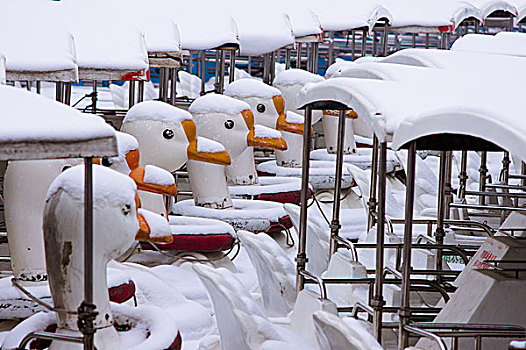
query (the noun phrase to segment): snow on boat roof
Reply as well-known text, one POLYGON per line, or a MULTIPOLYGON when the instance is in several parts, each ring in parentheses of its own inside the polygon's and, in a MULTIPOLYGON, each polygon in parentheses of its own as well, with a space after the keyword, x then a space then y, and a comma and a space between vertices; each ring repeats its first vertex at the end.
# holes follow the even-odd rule
POLYGON ((367 28, 370 32, 380 19, 386 19, 391 23, 393 18, 390 12, 378 0, 372 1, 349 0, 344 2, 337 0, 328 0, 322 1, 312 0, 308 0, 308 2, 304 2, 305 6, 310 6, 318 16, 324 31, 342 31, 363 28, 367 28))
POLYGON ((224 94, 231 97, 240 98, 258 97, 261 98, 271 98, 275 96, 281 95, 280 90, 274 87, 268 85, 258 80, 254 79, 250 79, 240 79, 235 81, 231 83, 225 87, 224 94))
POLYGON ((406 49, 397 52, 383 59, 382 62, 425 67, 445 69, 483 74, 490 68, 499 69, 503 75, 506 72, 512 74, 520 74, 526 62, 523 58, 511 56, 459 51, 426 49, 406 49))
POLYGON ((185 120, 193 120, 192 116, 189 112, 171 105, 167 103, 159 101, 145 101, 134 105, 127 113, 122 123, 144 120, 153 120, 171 123, 179 123, 185 120))
POLYGON ((281 9, 289 18, 293 33, 296 39, 311 36, 318 36, 322 34, 322 30, 320 20, 314 11, 310 8, 304 6, 304 0, 290 0, 286 1, 276 0, 272 0, 272 7, 281 9))
POLYGON ((6 86, 0 86, 0 122, 3 126, 0 130, 0 160, 64 158, 77 157, 110 156, 117 156, 117 144, 114 129, 97 116, 83 114, 73 108, 36 94, 24 90, 6 86))
POLYGON ((309 72, 305 70, 293 68, 285 70, 276 75, 273 82, 273 86, 282 86, 293 85, 297 84, 304 85, 308 83, 312 83, 319 82, 324 80, 324 78, 316 74, 309 72))
POLYGON ((445 32, 452 31, 463 21, 468 18, 473 18, 482 19, 479 9, 467 2, 456 0, 426 1, 424 6, 420 0, 383 0, 382 3, 389 11, 392 15, 391 27, 399 30, 396 31, 421 32, 445 32))
POLYGON ((194 101, 189 107, 188 111, 193 114, 222 113, 234 115, 240 113, 245 110, 250 110, 250 105, 245 102, 225 95, 213 94, 206 94, 194 100, 194 101))
MULTIPOLYGON (((180 2, 169 0, 158 0, 162 7, 157 7, 160 9, 166 9, 169 16, 174 18, 180 32, 182 48, 188 50, 207 50, 219 48, 224 46, 237 48, 239 45, 238 30, 232 16, 227 13, 223 2, 212 0, 201 0, 193 1, 182 6, 180 2), (197 17, 196 13, 200 14, 197 17)), ((246 3, 242 4, 245 8, 246 3)))
POLYGON ((516 16, 518 15, 518 11, 514 4, 510 1, 504 0, 467 0, 472 4, 479 9, 481 15, 483 20, 484 20, 493 13, 497 11, 504 11, 516 16))
POLYGON ((454 51, 460 51, 475 52, 499 54, 506 55, 526 57, 526 34, 522 33, 502 32, 496 35, 470 34, 464 36, 456 40, 451 48, 454 51))
POLYGON ((519 22, 523 21, 526 16, 526 1, 524 0, 511 0, 511 1, 515 6, 518 12, 516 19, 515 17, 515 23, 513 24, 517 25, 519 22))
POLYGON ((245 0, 229 0, 227 4, 237 26, 240 44, 240 55, 255 56, 265 54, 293 44, 295 40, 289 17, 284 13, 273 7, 269 6, 259 6, 255 12, 253 7, 248 6, 245 0))
POLYGON ((20 80, 41 81, 57 81, 70 82, 78 80, 78 74, 73 36, 65 30, 56 26, 48 24, 42 25, 37 24, 38 30, 34 27, 20 26, 20 14, 8 22, 0 22, 0 50, 6 57, 7 80, 16 81, 20 80))
POLYGON ((370 124, 381 142, 393 139, 393 148, 400 148, 408 142, 423 136, 434 134, 460 134, 478 137, 510 151, 514 155, 526 160, 526 124, 522 122, 520 89, 513 87, 495 89, 491 82, 468 89, 461 85, 451 85, 444 81, 382 81, 369 79, 335 78, 320 83, 307 85, 300 97, 303 105, 321 101, 335 101, 353 109, 370 124), (493 96, 489 100, 486 96, 493 96))

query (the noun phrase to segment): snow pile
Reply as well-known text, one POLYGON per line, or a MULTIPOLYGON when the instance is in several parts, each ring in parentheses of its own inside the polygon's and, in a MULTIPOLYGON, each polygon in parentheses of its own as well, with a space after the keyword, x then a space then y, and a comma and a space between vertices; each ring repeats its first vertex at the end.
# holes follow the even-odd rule
POLYGON ((197 140, 197 151, 199 152, 214 153, 220 153, 225 151, 225 147, 220 143, 209 139, 204 137, 198 137, 197 140))
POLYGON ((124 123, 142 120, 151 120, 172 123, 179 123, 185 120, 192 120, 192 117, 190 113, 182 109, 173 106, 167 103, 158 101, 145 101, 133 106, 127 113, 122 123, 124 123))
POLYGON ((289 18, 293 33, 296 38, 307 36, 318 35, 322 35, 322 28, 318 17, 313 10, 303 5, 303 1, 290 1, 285 2, 278 0, 271 1, 273 8, 283 8, 283 12, 287 14, 289 18))
POLYGON ((274 129, 269 128, 262 125, 255 125, 255 134, 254 132, 255 137, 261 138, 265 138, 280 139, 282 136, 280 132, 274 129))
POLYGON ((5 126, 0 130, 0 142, 30 142, 39 141, 43 142, 64 141, 85 141, 100 138, 111 137, 115 135, 114 129, 104 122, 102 118, 84 114, 70 107, 33 93, 8 86, 0 85, 0 105, 2 109, 0 116, 0 123, 5 126))
MULTIPOLYGON (((120 206, 129 205, 134 203, 136 191, 136 184, 131 178, 115 171, 99 165, 93 165, 93 202, 95 207, 106 205, 119 207, 120 206)), ((62 189, 77 201, 84 202, 84 165, 78 165, 63 172, 53 181, 47 193, 46 201, 62 189)))
POLYGON ((163 217, 148 210, 143 209, 139 207, 138 213, 144 217, 150 229, 149 237, 165 237, 171 234, 171 229, 166 218, 163 217))
POLYGON ((155 166, 149 165, 145 165, 145 171, 143 180, 145 183, 154 184, 162 186, 171 186, 175 184, 175 180, 171 173, 161 168, 155 166))
POLYGON ((309 83, 316 83, 324 80, 324 78, 316 74, 314 74, 305 70, 299 69, 288 69, 276 75, 273 82, 273 86, 284 86, 297 84, 302 85, 309 83))
POLYGON ((49 326, 57 323, 57 318, 55 312, 40 312, 27 319, 18 324, 15 328, 12 329, 4 340, 2 344, 2 349, 9 350, 13 350, 17 349, 24 337, 28 334, 32 332, 39 331, 44 331, 49 326))
POLYGON ((221 113, 229 114, 233 115, 238 114, 245 110, 249 110, 250 108, 249 104, 247 103, 228 96, 216 94, 207 94, 196 99, 189 107, 188 111, 193 114, 221 113))
POLYGON ((525 47, 526 43, 526 35, 523 33, 507 33, 501 32, 493 36, 494 35, 472 34, 466 35, 460 38, 453 43, 451 50, 457 51, 474 52, 498 54, 525 57, 526 55, 526 51, 525 47))
POLYGON ((176 24, 172 20, 166 19, 158 19, 150 19, 142 20, 137 22, 141 27, 142 32, 143 32, 147 50, 149 52, 173 53, 181 51, 180 35, 176 24))
POLYGON ((234 229, 228 224, 222 221, 203 218, 182 216, 177 216, 169 215, 169 223, 173 233, 182 234, 198 234, 196 235, 205 234, 216 234, 227 233, 234 237, 236 236, 234 229))
POLYGON ((281 93, 278 89, 265 84, 263 82, 253 79, 241 79, 233 82, 228 85, 225 89, 224 94, 236 98, 240 98, 242 99, 251 97, 266 98, 271 98, 275 96, 281 95, 281 93))

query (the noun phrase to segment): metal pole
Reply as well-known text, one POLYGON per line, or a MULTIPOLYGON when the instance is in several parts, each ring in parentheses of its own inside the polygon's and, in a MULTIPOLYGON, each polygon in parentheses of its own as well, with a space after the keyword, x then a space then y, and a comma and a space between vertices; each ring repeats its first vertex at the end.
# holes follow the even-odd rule
POLYGON ((61 82, 56 82, 55 85, 56 89, 55 93, 55 97, 56 101, 61 102, 63 102, 63 83, 61 82))
MULTIPOLYGON (((480 155, 481 158, 479 172, 479 191, 484 192, 486 189, 486 181, 488 169, 487 168, 487 152, 483 151, 480 155)), ((485 202, 485 195, 484 197, 483 195, 479 197, 479 204, 484 206, 485 202)))
POLYGON ((504 153, 502 161, 502 177, 501 182, 505 184, 508 184, 509 182, 509 166, 511 162, 510 160, 509 153, 510 152, 504 151, 504 153))
POLYGON ((168 68, 162 68, 165 72, 165 74, 163 76, 163 86, 164 84, 163 93, 163 99, 161 99, 165 102, 168 102, 168 97, 169 89, 168 89, 170 77, 170 72, 168 68))
POLYGON ((92 101, 92 113, 95 114, 96 114, 97 106, 97 81, 95 80, 94 79, 92 83, 93 85, 93 90, 91 99, 92 101))
POLYGON ((334 63, 334 31, 331 31, 329 35, 328 57, 328 61, 327 66, 329 66, 334 63))
POLYGON ((444 199, 445 197, 444 208, 444 219, 447 220, 450 218, 450 213, 449 206, 453 201, 452 177, 453 151, 446 151, 446 165, 445 182, 444 199))
POLYGON ((269 79, 268 84, 271 85, 272 85, 275 75, 275 67, 276 57, 275 52, 271 52, 269 55, 269 65, 270 63, 269 72, 269 79))
POLYGON ((235 53, 236 55, 235 50, 230 50, 230 58, 229 77, 229 83, 231 83, 234 81, 235 75, 235 64, 236 60, 235 53))
POLYGON ((42 82, 38 81, 36 83, 36 90, 37 94, 41 94, 41 83, 42 82))
POLYGON ((412 231, 413 212, 415 185, 415 168, 416 146, 416 142, 412 141, 409 146, 408 152, 407 169, 406 195, 405 206, 405 221, 404 234, 403 257, 402 274, 401 299, 399 315, 399 339, 398 346, 400 350, 405 349, 408 345, 409 335, 403 327, 409 323, 411 314, 410 309, 410 285, 411 263, 412 231))
POLYGON ((138 83, 138 87, 137 100, 138 103, 142 102, 144 99, 144 81, 140 80, 138 83))
POLYGON ((342 173, 344 154, 345 127, 346 119, 346 110, 340 110, 339 113, 338 130, 337 151, 337 155, 335 167, 335 183, 333 201, 332 219, 330 227, 331 228, 330 251, 330 258, 337 250, 337 244, 336 240, 338 237, 341 226, 339 221, 340 215, 340 207, 341 187, 342 173))
POLYGON ((296 288, 298 292, 302 290, 304 286, 304 278, 300 272, 305 269, 308 260, 306 254, 307 225, 308 205, 309 178, 310 162, 311 135, 312 121, 312 106, 307 106, 305 110, 305 117, 303 137, 302 181, 301 195, 300 200, 300 223, 298 237, 298 252, 295 260, 297 264, 297 273, 296 288))
POLYGON ((164 78, 165 72, 164 68, 160 68, 159 77, 159 100, 161 101, 165 101, 163 100, 164 92, 164 85, 163 87, 164 82, 164 78))
POLYGON ((71 82, 68 82, 64 83, 64 103, 67 105, 71 105, 71 82))
POLYGON ((220 57, 219 76, 218 94, 223 94, 224 88, 225 68, 226 53, 225 50, 221 50, 220 53, 220 57))
POLYGON ((89 157, 84 160, 85 165, 84 184, 85 189, 84 198, 84 288, 84 300, 79 307, 79 328, 84 337, 84 350, 94 350, 94 336, 95 332, 94 321, 96 317, 96 307, 93 303, 93 167, 93 158, 89 157))
POLYGON ((362 37, 362 52, 361 56, 363 57, 366 56, 366 49, 367 31, 365 30, 363 30, 362 37))
POLYGON ((250 55, 248 58, 248 72, 251 76, 252 74, 252 58, 250 55))
POLYGON ((381 56, 385 57, 386 55, 387 57, 388 47, 388 34, 389 36, 388 29, 388 25, 386 22, 383 29, 382 39, 383 37, 382 45, 382 49, 381 56))
POLYGON ((412 33, 412 47, 415 48, 416 48, 416 34, 414 33, 412 33))
POLYGON ((379 160, 378 206, 377 240, 376 255, 376 268, 375 275, 374 294, 370 304, 374 310, 374 317, 373 317, 375 336, 378 342, 381 344, 382 338, 382 321, 383 307, 385 304, 383 297, 383 282, 384 260, 384 245, 385 223, 386 193, 386 176, 387 148, 387 143, 385 142, 380 143, 379 160))
POLYGON ((298 43, 297 48, 297 53, 296 68, 301 69, 301 65, 302 47, 302 43, 298 43))
POLYGON ((356 33, 353 29, 352 33, 351 50, 351 55, 353 62, 355 58, 356 44, 356 33))
MULTIPOLYGON (((445 193, 446 183, 447 151, 441 151, 440 154, 439 182, 438 191, 437 216, 437 225, 435 233, 436 244, 443 244, 443 240, 445 235, 444 226, 445 193)), ((436 266, 437 271, 442 271, 442 252, 439 248, 437 251, 436 266)))
POLYGON ((310 67, 309 67, 311 72, 315 74, 316 74, 317 68, 317 59, 318 43, 312 42, 314 43, 311 43, 310 67))
MULTIPOLYGON (((525 162, 521 162, 521 173, 522 175, 526 175, 526 164, 525 162)), ((526 180, 524 177, 521 181, 521 186, 526 187, 526 180)))
POLYGON ((379 143, 378 139, 375 134, 373 137, 372 155, 371 174, 370 187, 370 191, 368 205, 369 212, 368 223, 368 229, 372 228, 375 224, 374 214, 376 210, 376 204, 377 206, 376 197, 377 176, 378 166, 378 147, 379 143))
POLYGON ((285 60, 285 69, 290 69, 291 67, 291 49, 289 48, 286 49, 285 60))
POLYGON ((130 108, 134 105, 135 101, 135 81, 130 81, 129 84, 129 108, 130 108))
POLYGON ((170 99, 170 103, 173 105, 175 105, 176 101, 177 91, 177 68, 171 68, 171 84, 170 99))
POLYGON ((201 62, 200 66, 201 70, 200 69, 201 83, 201 90, 200 95, 204 95, 206 87, 205 88, 206 78, 206 52, 204 49, 201 53, 201 62))
POLYGON ((377 56, 377 32, 373 30, 372 43, 372 56, 377 56))
POLYGON ((467 170, 467 159, 468 155, 467 151, 462 151, 461 158, 461 167, 459 175, 459 192, 458 197, 462 202, 465 198, 465 193, 467 189, 467 181, 468 177, 467 170))

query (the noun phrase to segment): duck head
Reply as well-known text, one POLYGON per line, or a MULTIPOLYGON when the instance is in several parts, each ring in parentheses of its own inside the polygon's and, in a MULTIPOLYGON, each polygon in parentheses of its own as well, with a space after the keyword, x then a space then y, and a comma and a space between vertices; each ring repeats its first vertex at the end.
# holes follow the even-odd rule
POLYGON ((302 156, 302 139, 304 124, 302 116, 294 113, 286 113, 286 107, 285 100, 279 90, 254 79, 241 79, 229 84, 225 90, 225 95, 230 96, 248 103, 253 111, 256 124, 265 126, 281 132, 286 141, 288 146, 288 150, 278 150, 275 152, 278 165, 283 166, 300 167, 302 156))
MULTIPOLYGON (((232 206, 223 168, 231 163, 230 156, 223 146, 217 142, 202 137, 198 137, 196 125, 190 113, 163 102, 155 101, 146 101, 135 105, 128 112, 124 120, 121 130, 134 136, 139 142, 142 152, 142 156, 139 164, 146 163, 158 166, 172 172, 178 169, 186 163, 196 205, 200 205, 225 208, 232 206)), ((145 207, 158 213, 159 204, 153 207, 153 198, 147 200, 141 195, 145 207), (146 200, 151 203, 146 205, 146 200)))
POLYGON ((199 145, 207 141, 200 142, 198 137, 195 123, 190 113, 166 103, 158 101, 146 101, 135 105, 129 110, 124 119, 121 131, 131 135, 137 139, 142 151, 142 155, 139 165, 148 164, 157 166, 172 172, 177 170, 189 160, 203 161, 221 165, 230 165, 230 157, 224 149, 208 149, 199 145))
MULTIPOLYGON (((124 253, 138 235, 142 235, 141 240, 162 241, 171 241, 172 237, 169 226, 165 219, 152 213, 139 212, 136 205, 136 186, 133 180, 129 177, 101 166, 93 165, 93 233, 94 237, 93 266, 94 275, 93 282, 94 303, 98 314, 94 323, 98 330, 95 336, 95 346, 100 349, 109 349, 119 347, 119 336, 113 325, 109 302, 106 271, 108 262, 124 253)), ((49 189, 44 209, 43 223, 45 246, 50 288, 55 306, 58 310, 58 333, 78 334, 77 316, 64 311, 76 311, 84 297, 84 167, 77 166, 63 172, 54 180, 49 189)), ((72 348, 68 342, 68 349, 72 348)))
POLYGON ((253 147, 282 151, 287 149, 286 141, 279 132, 265 126, 255 125, 253 112, 248 104, 227 96, 214 94, 208 94, 196 99, 189 108, 198 127, 199 135, 209 138, 222 144, 230 155, 232 162, 226 169, 226 175, 229 183, 239 185, 255 184, 258 182, 253 153, 253 147))

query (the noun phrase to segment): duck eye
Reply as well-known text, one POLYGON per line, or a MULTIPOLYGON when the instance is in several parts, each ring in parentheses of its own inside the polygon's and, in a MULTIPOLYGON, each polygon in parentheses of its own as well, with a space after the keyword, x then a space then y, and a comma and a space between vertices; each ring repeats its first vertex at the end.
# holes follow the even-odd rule
POLYGON ((124 205, 122 209, 121 208, 122 213, 126 216, 130 214, 131 210, 131 206, 129 204, 125 204, 127 205, 124 205))
POLYGON ((230 120, 226 120, 228 121, 225 121, 224 125, 226 129, 232 129, 234 126, 234 121, 230 120))
POLYGON ((106 167, 110 167, 111 166, 113 162, 107 157, 103 157, 101 161, 101 165, 102 165, 106 167))
POLYGON ((171 139, 174 137, 174 133, 173 130, 169 129, 165 129, 163 133, 163 137, 166 139, 171 139))
POLYGON ((69 169, 70 168, 72 167, 68 165, 67 165, 63 167, 61 171, 63 172, 69 169))
POLYGON ((260 113, 264 113, 266 109, 266 108, 264 104, 258 104, 257 107, 257 111, 260 113))

